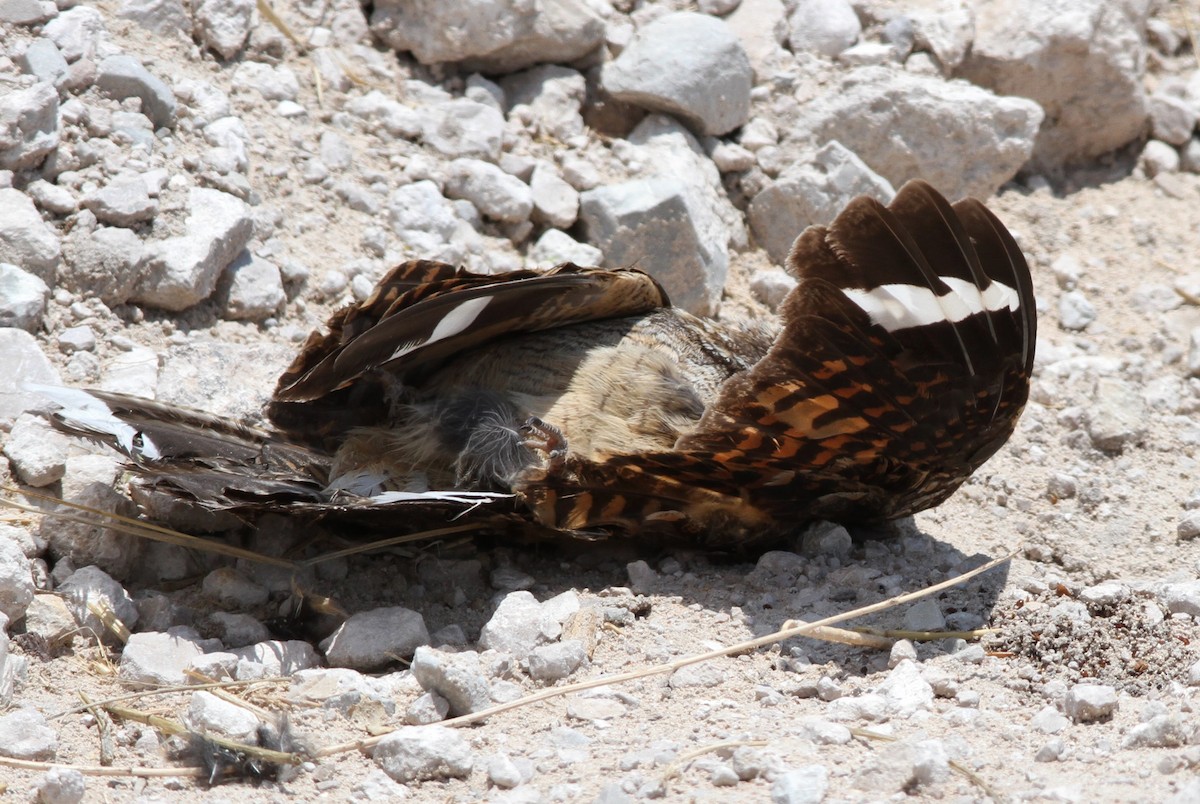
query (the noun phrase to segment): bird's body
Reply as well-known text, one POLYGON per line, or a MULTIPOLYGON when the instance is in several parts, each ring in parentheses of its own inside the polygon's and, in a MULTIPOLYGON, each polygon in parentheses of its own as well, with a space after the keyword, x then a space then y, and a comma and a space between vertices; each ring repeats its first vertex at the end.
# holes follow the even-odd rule
POLYGON ((729 333, 673 307, 647 314, 568 325, 546 332, 520 334, 458 357, 413 388, 396 390, 396 399, 381 425, 354 430, 336 449, 337 474, 347 474, 371 451, 380 453, 371 463, 387 472, 386 487, 403 486, 414 471, 423 474, 432 485, 508 490, 521 474, 541 462, 535 451, 521 447, 530 419, 541 420, 563 436, 565 454, 580 460, 601 461, 614 455, 669 450, 698 424, 704 412, 716 399, 721 386, 734 373, 747 370, 764 355, 771 342, 770 331, 758 327, 733 330, 739 337, 718 338, 729 333))
POLYGON ((157 488, 212 508, 294 510, 319 514, 375 509, 396 519, 396 500, 435 519, 452 513, 491 516, 483 500, 505 500, 507 514, 543 531, 585 535, 666 532, 722 546, 765 541, 818 518, 879 522, 940 503, 1009 437, 1027 397, 1036 323, 1029 270, 1006 229, 977 201, 951 206, 927 185, 912 182, 887 209, 868 199, 855 200, 829 228, 812 227, 797 241, 787 266, 800 283, 780 308, 781 325, 726 326, 673 309, 657 284, 642 272, 561 266, 550 272, 485 276, 422 260, 401 265, 381 281, 372 297, 334 315, 326 333, 314 333, 281 380, 268 410, 275 432, 248 431, 151 403, 97 393, 117 424, 97 425, 97 415, 56 414, 61 427, 117 443, 157 488))

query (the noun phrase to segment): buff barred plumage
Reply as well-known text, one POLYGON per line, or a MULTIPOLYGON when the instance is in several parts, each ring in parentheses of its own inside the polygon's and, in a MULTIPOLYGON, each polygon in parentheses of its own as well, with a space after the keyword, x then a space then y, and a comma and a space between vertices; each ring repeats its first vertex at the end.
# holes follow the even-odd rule
POLYGON ((552 271, 483 276, 425 260, 402 264, 383 279, 370 299, 334 314, 325 333, 314 333, 281 378, 268 414, 276 431, 249 431, 210 417, 96 391, 85 416, 69 398, 55 419, 64 429, 114 442, 156 489, 217 509, 290 511, 320 516, 372 513, 425 526, 457 514, 578 536, 657 534, 723 547, 763 543, 816 519, 876 523, 940 504, 1009 438, 1027 398, 1037 324, 1031 279, 1021 252, 1003 225, 977 200, 950 205, 926 183, 907 184, 887 208, 865 197, 853 201, 829 227, 812 227, 796 240, 786 268, 800 281, 781 307, 782 328, 708 322, 671 307, 660 287, 643 272, 560 266, 552 271))

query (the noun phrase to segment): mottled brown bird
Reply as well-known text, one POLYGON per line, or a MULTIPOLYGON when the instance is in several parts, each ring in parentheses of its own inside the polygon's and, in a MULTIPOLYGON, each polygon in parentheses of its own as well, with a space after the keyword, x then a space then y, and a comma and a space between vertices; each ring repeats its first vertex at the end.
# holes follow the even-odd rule
POLYGON ((426 260, 402 264, 385 277, 368 300, 335 313, 325 333, 313 333, 279 383, 267 414, 276 430, 258 431, 157 403, 100 392, 60 393, 59 426, 118 446, 150 487, 218 509, 294 511, 322 515, 377 512, 394 526, 418 528, 453 516, 524 522, 537 529, 583 536, 661 534, 725 548, 775 539, 815 519, 878 523, 940 504, 1007 440, 1027 399, 1036 325, 1031 276, 1009 231, 980 203, 969 198, 952 206, 926 183, 912 181, 886 207, 868 198, 855 199, 829 227, 811 227, 796 240, 786 267, 799 282, 780 308, 782 326, 718 324, 673 308, 655 281, 639 271, 560 266, 546 273, 522 271, 488 277, 426 260))

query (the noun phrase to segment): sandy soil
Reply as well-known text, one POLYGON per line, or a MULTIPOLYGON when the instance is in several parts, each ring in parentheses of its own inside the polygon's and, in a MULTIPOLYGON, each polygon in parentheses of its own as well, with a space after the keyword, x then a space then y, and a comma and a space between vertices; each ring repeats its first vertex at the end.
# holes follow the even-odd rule
MULTIPOLYGON (((723 559, 685 551, 648 555, 624 545, 517 548, 449 543, 351 561, 345 579, 325 579, 322 590, 353 610, 396 603, 420 609, 432 630, 457 622, 472 639, 488 616, 491 590, 481 586, 463 606, 419 584, 414 565, 477 559, 483 572, 507 563, 532 576, 539 600, 573 588, 585 606, 611 607, 631 598, 625 562, 642 558, 658 571, 639 616, 598 629, 592 662, 571 681, 624 672, 770 633, 791 617, 812 620, 934 583, 1015 549, 1011 564, 934 598, 940 613, 959 629, 990 627, 982 653, 943 641, 917 646, 918 668, 938 696, 908 714, 846 715, 835 701, 876 689, 891 673, 888 652, 797 639, 595 692, 537 703, 465 729, 478 764, 468 778, 381 789, 416 800, 621 801, 621 796, 714 801, 766 800, 780 771, 815 764, 828 770, 830 801, 871 801, 912 797, 961 800, 1161 801, 1179 793, 1200 767, 1194 687, 1186 686, 1199 634, 1191 616, 1165 612, 1162 585, 1198 578, 1197 542, 1177 538, 1176 523, 1195 498, 1200 384, 1188 374, 1189 335, 1200 323, 1200 307, 1173 290, 1180 281, 1200 285, 1200 176, 1181 174, 1148 180, 1129 158, 1104 175, 1079 175, 1056 190, 1012 185, 989 202, 1029 254, 1042 314, 1033 400, 1013 440, 948 502, 884 533, 866 534, 843 556, 804 555, 787 573, 755 568, 754 559, 723 559), (1124 383, 1145 403, 1141 431, 1118 452, 1097 451, 1086 431, 1106 379, 1124 383), (1117 712, 1104 722, 1046 725, 1045 709, 1061 707, 1066 691, 1083 679, 1113 685, 1120 692, 1117 712), (1077 285, 1097 308, 1098 319, 1082 333, 1061 329, 1058 310, 1064 289, 1051 267, 1066 254, 1082 266, 1077 285), (508 792, 488 783, 486 761, 500 752, 529 765, 533 779, 508 792), (913 776, 928 740, 977 779, 955 772, 913 776), (1165 714, 1181 724, 1178 736, 1147 745, 1135 728, 1165 714), (1081 591, 1105 580, 1122 584, 1124 597, 1109 603, 1081 602, 1081 591), (826 728, 837 721, 857 731, 844 739, 826 728)), ((182 316, 105 321, 136 343, 160 350, 193 348, 209 339, 246 345, 261 357, 220 399, 181 399, 241 413, 267 394, 299 335, 322 320, 333 304, 307 291, 291 301, 277 328, 220 322, 207 304, 182 316), (171 344, 174 331, 194 337, 190 348, 171 344)), ((377 770, 371 758, 353 750, 320 759, 276 782, 231 782, 211 788, 193 778, 88 777, 87 801, 328 801, 360 796, 377 770)), ((79 708, 78 692, 97 700, 121 695, 110 650, 76 642, 72 649, 46 653, 18 639, 12 649, 30 656, 29 676, 16 697, 55 718, 61 764, 98 764, 97 721, 79 708)), ((287 249, 316 270, 355 259, 362 217, 307 185, 261 176, 255 185, 286 222, 287 249), (294 225, 310 215, 321 225, 294 225)), ((293 729, 313 751, 398 726, 418 688, 412 683, 392 715, 367 704, 345 715, 290 696, 285 685, 244 695, 267 709, 287 709, 293 729)), ((128 722, 114 726, 115 768, 191 765, 193 759, 163 757, 147 726, 128 722)), ((154 42, 156 63, 218 81, 226 78, 183 45, 154 42)), ((238 95, 237 112, 252 123, 265 158, 273 141, 287 141, 286 125, 238 95)), ((188 707, 185 693, 136 700, 136 707, 177 718, 188 707)), ((0 786, 16 799, 33 786, 42 772, 3 768, 0 786)), ((857 624, 899 628, 911 621, 900 608, 857 624)), ((139 33, 126 23, 109 20, 114 36, 132 50, 139 33)), ((362 140, 363 157, 387 171, 387 156, 362 140)), ((67 309, 55 306, 45 340, 69 321, 67 309)), ((753 302, 737 297, 728 310, 753 309, 753 302)), ((512 679, 528 692, 537 687, 519 672, 512 679)), ((185 587, 178 599, 203 606, 185 587)), ((320 132, 320 119, 299 136, 320 132)), ((744 273, 730 287, 745 288, 744 273)))

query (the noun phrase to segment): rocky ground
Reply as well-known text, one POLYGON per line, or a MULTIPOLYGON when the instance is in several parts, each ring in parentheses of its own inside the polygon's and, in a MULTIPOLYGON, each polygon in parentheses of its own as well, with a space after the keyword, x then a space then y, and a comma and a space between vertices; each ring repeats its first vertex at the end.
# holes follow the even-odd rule
MULTIPOLYGON (((1200 400, 1200 72, 1190 35, 1200 15, 1191 2, 897 0, 564 0, 439 3, 306 0, 267 12, 248 0, 114 0, 96 3, 0 1, 0 325, 0 425, 4 481, 122 515, 134 513, 115 455, 53 434, 32 412, 46 403, 25 382, 99 386, 256 421, 278 374, 308 332, 402 259, 428 256, 486 271, 574 262, 640 266, 658 276, 678 305, 709 316, 769 316, 791 284, 779 266, 793 236, 864 191, 885 199, 910 177, 985 199, 1016 235, 1033 268, 1041 318, 1033 396, 1014 439, 945 505, 878 533, 826 527, 759 557, 647 552, 626 544, 516 546, 449 538, 321 563, 303 573, 140 540, 92 525, 7 509, 0 520, 0 790, 17 800, 78 801, 391 799, 616 802, 641 798, 863 802, 904 797, 1105 801, 1200 800, 1200 670, 1197 447, 1200 400), (555 687, 675 661, 946 580, 1015 549, 1015 560, 962 586, 857 623, 954 635, 881 649, 793 639, 640 679, 537 702, 455 728, 438 722, 555 687), (262 761, 80 705, 185 680, 191 670, 234 686, 132 697, 120 703, 219 736, 302 752, 306 761, 275 773, 262 761), (351 617, 329 643, 277 622, 299 590, 331 597, 351 617)), ((311 535, 294 523, 270 519, 212 539, 276 556, 311 535)), ((197 534, 231 524, 163 511, 163 517, 197 534)))

